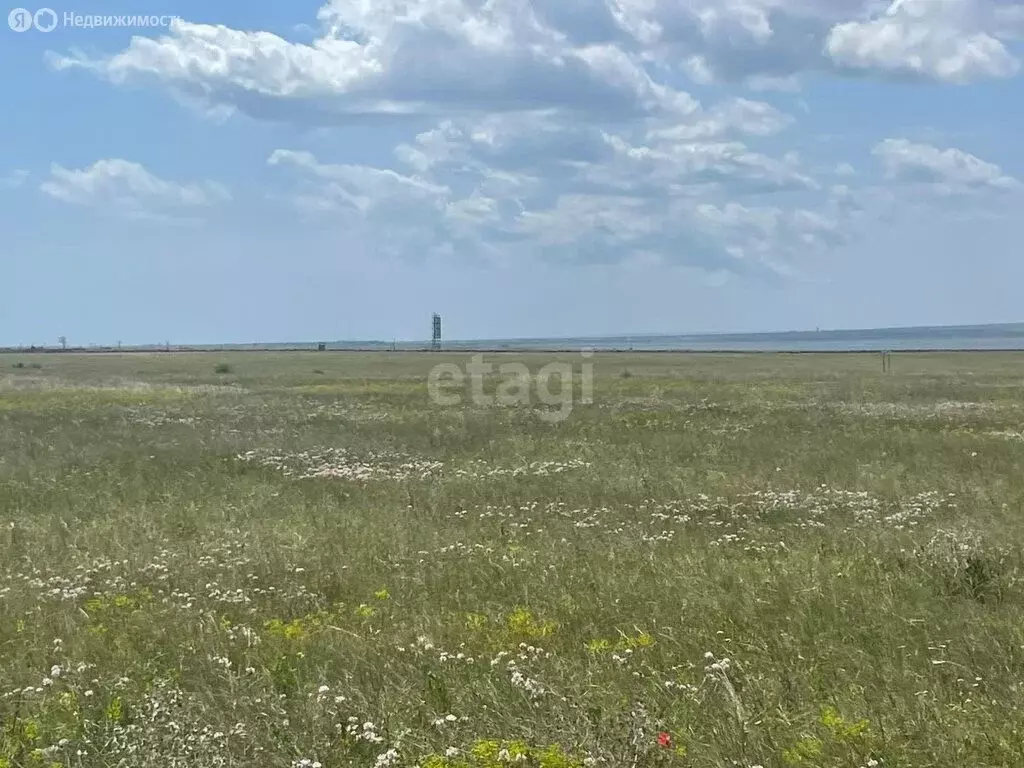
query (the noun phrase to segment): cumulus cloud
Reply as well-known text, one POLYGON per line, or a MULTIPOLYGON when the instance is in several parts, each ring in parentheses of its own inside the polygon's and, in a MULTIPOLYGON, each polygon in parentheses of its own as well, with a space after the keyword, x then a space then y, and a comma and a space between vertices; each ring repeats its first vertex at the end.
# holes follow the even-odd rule
POLYGON ((303 169, 328 182, 329 188, 339 203, 364 214, 371 212, 374 206, 383 201, 390 203, 402 201, 415 205, 428 204, 446 194, 448 189, 386 169, 380 169, 357 165, 321 165, 311 153, 287 150, 275 150, 268 159, 270 165, 290 164, 303 169))
POLYGON ((140 164, 121 159, 102 159, 83 169, 67 169, 57 164, 51 165, 49 178, 39 186, 42 191, 53 198, 72 204, 92 207, 133 218, 172 219, 184 213, 225 201, 231 197, 224 187, 216 183, 207 181, 183 184, 161 179, 149 172, 140 164))
POLYGON ((722 206, 703 204, 697 205, 692 219, 703 231, 711 233, 726 243, 730 253, 742 261, 767 264, 781 274, 792 271, 793 256, 808 252, 822 252, 846 239, 838 215, 804 209, 786 210, 769 206, 751 208, 737 203, 729 203, 722 206))
POLYGON ((741 81, 756 89, 792 89, 802 72, 856 73, 866 75, 910 75, 959 84, 984 77, 1003 77, 1015 74, 1019 65, 1000 40, 1013 39, 1024 26, 1019 23, 1022 5, 1014 0, 896 0, 890 4, 872 0, 692 0, 683 4, 667 0, 615 0, 619 19, 644 46, 648 57, 667 65, 677 62, 688 76, 700 83, 741 81))
POLYGON ((791 189, 814 189, 817 185, 811 178, 801 173, 788 162, 773 159, 750 150, 740 142, 690 143, 661 142, 652 146, 634 146, 617 136, 605 136, 613 155, 608 162, 589 166, 583 171, 587 180, 595 184, 639 193, 664 194, 668 192, 684 193, 690 188, 713 184, 727 185, 731 193, 736 195, 754 192, 770 192, 791 189))
MULTIPOLYGON (((863 191, 829 183, 855 175, 851 165, 807 147, 817 173, 809 171, 798 154, 778 148, 795 119, 775 105, 807 75, 909 77, 953 84, 1013 74, 1019 66, 1005 42, 1024 30, 1021 3, 1008 0, 636 0, 330 0, 317 12, 317 28, 300 43, 272 33, 175 20, 166 35, 134 38, 124 50, 107 56, 49 55, 56 69, 83 68, 116 83, 150 81, 217 116, 240 111, 258 119, 327 126, 363 119, 413 118, 392 160, 372 167, 295 149, 276 149, 267 160, 295 206, 388 253, 537 254, 564 259, 680 262, 710 269, 788 271, 793 264, 843 243, 864 209, 885 207, 863 191), (741 83, 762 99, 731 97, 701 102, 680 88, 686 77, 697 83, 741 83)), ((926 177, 939 190, 1001 188, 1017 183, 996 168, 958 152, 892 142, 875 148, 893 182, 926 177)), ((82 191, 107 184, 141 200, 159 182, 141 168, 93 168, 82 171, 55 169, 50 194, 73 200, 119 194, 82 191)), ((170 185, 181 188, 216 197, 207 185, 170 185)), ((148 198, 176 199, 167 189, 148 198)))
POLYGON ((780 132, 793 123, 793 118, 764 102, 740 98, 735 98, 719 104, 709 110, 695 109, 687 119, 676 120, 668 127, 652 130, 649 135, 656 139, 693 140, 711 140, 735 133, 757 136, 769 136, 780 132))
POLYGON ((798 157, 774 160, 735 141, 691 142, 664 135, 649 136, 643 127, 613 133, 605 127, 560 122, 555 116, 534 114, 513 119, 447 120, 396 149, 397 168, 372 168, 321 163, 307 153, 277 150, 268 162, 296 172, 295 200, 303 209, 340 214, 347 232, 362 231, 366 240, 376 231, 389 231, 392 241, 429 243, 470 256, 499 249, 508 256, 529 255, 560 261, 610 262, 652 259, 713 270, 778 273, 790 262, 839 242, 845 212, 838 210, 813 211, 766 206, 756 199, 768 192, 798 193, 819 188, 816 182, 800 170, 798 157), (713 219, 707 215, 709 202, 732 214, 741 209, 749 218, 713 219), (730 201, 745 197, 752 199, 735 209, 730 201), (760 215, 761 226, 751 226, 749 220, 760 215))
POLYGON ((565 121, 556 116, 537 114, 443 122, 438 128, 419 134, 413 143, 398 146, 397 157, 419 172, 448 173, 460 176, 484 176, 486 183, 524 192, 536 188, 537 182, 604 194, 625 192, 659 194, 706 191, 706 185, 729 184, 732 195, 794 188, 813 189, 817 184, 798 169, 798 160, 776 160, 748 148, 742 141, 723 141, 733 133, 770 134, 789 124, 789 118, 766 104, 738 99, 706 112, 699 108, 690 117, 670 126, 624 128, 565 121))
MULTIPOLYGON (((500 113, 552 109, 622 119, 656 115, 688 115, 696 108, 693 98, 673 85, 681 73, 698 82, 742 81, 757 89, 793 89, 801 73, 822 71, 913 75, 957 83, 985 77, 1004 77, 1017 71, 1018 63, 1000 40, 1024 29, 1020 3, 1003 0, 898 0, 881 12, 877 0, 588 0, 568 5, 552 0, 331 0, 318 11, 319 28, 312 43, 295 42, 271 33, 174 20, 168 34, 155 38, 136 36, 124 51, 96 58, 79 52, 48 55, 56 69, 86 68, 116 83, 138 80, 161 83, 188 100, 220 113, 239 110, 261 119, 330 123, 362 115, 500 113)), ((743 118, 720 114, 718 120, 743 118)))
POLYGON ((882 163, 887 178, 896 181, 927 186, 943 194, 950 194, 983 191, 1004 191, 1021 189, 1022 185, 1017 179, 1005 174, 997 165, 986 162, 971 154, 955 148, 941 149, 931 145, 890 138, 881 142, 873 149, 873 153, 882 163))
POLYGON ((984 78, 1007 77, 1018 73, 1019 63, 996 36, 1000 31, 995 22, 995 9, 987 7, 979 0, 895 0, 888 10, 879 17, 866 21, 851 21, 836 25, 830 33, 827 42, 828 53, 837 64, 857 70, 879 70, 899 75, 922 76, 942 81, 961 84, 984 78))
POLYGON ((68 56, 50 55, 50 63, 57 68, 85 67, 119 83, 132 79, 156 79, 193 98, 245 111, 260 118, 330 120, 353 114, 446 113, 453 110, 496 111, 554 108, 623 116, 688 111, 693 103, 688 95, 654 81, 638 59, 619 46, 601 42, 573 45, 562 32, 545 25, 527 1, 499 0, 482 4, 465 0, 382 0, 373 3, 336 0, 319 10, 322 34, 310 45, 292 42, 267 32, 252 32, 175 20, 168 35, 155 39, 136 36, 124 52, 98 59, 75 52, 68 56))

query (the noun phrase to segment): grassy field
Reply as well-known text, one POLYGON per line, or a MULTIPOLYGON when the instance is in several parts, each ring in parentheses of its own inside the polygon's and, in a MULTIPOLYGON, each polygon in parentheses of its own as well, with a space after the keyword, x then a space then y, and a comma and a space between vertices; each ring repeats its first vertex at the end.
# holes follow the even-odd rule
MULTIPOLYGON (((1024 766, 1024 588, 1021 553, 1024 536, 1024 354, 896 354, 886 375, 877 355, 596 355, 593 403, 576 402, 563 422, 538 418, 544 407, 439 406, 428 397, 427 372, 439 361, 464 365, 469 355, 321 353, 0 355, 0 767, 113 766, 141 768, 407 766, 429 768, 701 766, 926 767, 1024 766)), ((487 356, 487 361, 518 360, 535 372, 552 356, 487 356)))

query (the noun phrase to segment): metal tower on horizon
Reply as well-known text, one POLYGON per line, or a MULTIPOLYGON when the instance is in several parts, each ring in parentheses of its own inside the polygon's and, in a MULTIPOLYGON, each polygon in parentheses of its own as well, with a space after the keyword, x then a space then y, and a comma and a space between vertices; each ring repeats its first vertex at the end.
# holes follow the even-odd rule
POLYGON ((437 350, 441 349, 441 340, 442 336, 441 327, 441 316, 436 313, 433 314, 432 329, 432 349, 437 350))

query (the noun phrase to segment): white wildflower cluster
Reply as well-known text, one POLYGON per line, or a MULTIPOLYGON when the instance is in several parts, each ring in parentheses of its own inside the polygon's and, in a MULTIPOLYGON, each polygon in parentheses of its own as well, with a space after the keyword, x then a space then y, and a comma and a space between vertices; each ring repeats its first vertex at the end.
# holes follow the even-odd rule
POLYGON ((693 684, 671 680, 666 680, 663 684, 667 691, 677 691, 691 696, 695 695, 699 692, 699 688, 693 684))
MULTIPOLYGON (((767 554, 786 550, 785 531, 813 531, 840 526, 844 530, 873 526, 896 530, 911 529, 926 520, 956 508, 955 494, 924 492, 899 502, 884 500, 863 491, 850 491, 822 485, 812 490, 762 490, 738 495, 730 499, 702 494, 686 499, 645 499, 642 503, 590 508, 573 506, 563 501, 553 501, 460 508, 449 514, 453 520, 494 520, 507 535, 514 533, 518 540, 551 536, 553 526, 567 522, 576 533, 594 532, 637 540, 653 545, 663 545, 678 540, 680 534, 708 536, 710 546, 736 548, 752 554, 767 554)), ((466 543, 460 540, 437 549, 435 555, 499 557, 510 565, 535 564, 528 548, 514 555, 482 542, 466 543)), ((421 563, 431 553, 420 551, 421 563)))
POLYGON ((303 398, 297 403, 293 414, 289 414, 289 421, 300 421, 305 423, 321 421, 341 421, 358 423, 377 422, 393 420, 395 415, 389 411, 357 401, 343 400, 338 400, 326 402, 310 398, 303 398))
POLYGON ((1001 439, 1015 442, 1024 441, 1024 431, 1004 430, 992 430, 984 433, 985 435, 1001 439))
POLYGON ((461 651, 454 653, 450 653, 446 651, 441 651, 437 659, 442 663, 451 662, 461 662, 467 664, 472 664, 475 662, 475 658, 467 655, 461 651))
POLYGON ((466 467, 454 470, 452 474, 457 477, 461 477, 479 479, 506 476, 510 477, 543 476, 556 475, 575 470, 591 467, 590 463, 576 458, 562 461, 538 461, 513 467, 493 467, 483 460, 476 460, 469 463, 466 467))
POLYGON ((552 657, 551 653, 543 648, 522 642, 518 646, 518 651, 517 658, 522 661, 544 658, 548 659, 552 657))
POLYGON ((465 643, 459 644, 459 650, 453 651, 438 649, 430 639, 425 636, 419 636, 411 646, 396 646, 400 652, 408 652, 420 656, 435 655, 438 662, 444 664, 462 664, 471 665, 476 662, 476 658, 464 652, 465 643))
POLYGON ((613 661, 620 665, 626 665, 631 661, 634 652, 632 648, 626 648, 620 653, 617 652, 610 654, 613 661))
POLYGON ((122 418, 126 422, 133 425, 155 428, 182 426, 194 427, 202 423, 203 419, 197 414, 186 414, 180 411, 173 411, 163 408, 140 406, 128 406, 121 409, 122 418))
POLYGON ((431 724, 437 728, 443 728, 454 725, 458 723, 464 723, 469 721, 469 717, 465 716, 457 716, 451 713, 446 714, 446 715, 432 719, 431 724))
POLYGON ((442 462, 398 454, 372 453, 356 456, 345 449, 335 448, 326 448, 313 452, 288 453, 251 450, 237 456, 237 460, 276 470, 289 477, 300 479, 318 478, 357 481, 375 481, 379 480, 402 481, 413 479, 426 479, 439 473, 444 468, 442 462))
POLYGON ((1020 406, 1014 403, 956 401, 943 401, 923 403, 897 402, 847 402, 815 403, 814 408, 828 408, 836 412, 857 417, 870 417, 906 421, 944 421, 948 422, 960 419, 976 418, 980 416, 1014 411, 1020 406))
POLYGON ((528 761, 528 756, 522 752, 518 752, 513 756, 508 749, 503 748, 497 753, 497 758, 500 762, 513 764, 518 763, 524 763, 528 761))
POLYGON ((332 693, 332 688, 324 683, 317 688, 316 694, 310 693, 310 697, 315 697, 318 704, 323 704, 338 705, 343 704, 348 701, 347 697, 341 694, 332 693))
MULTIPOLYGON (((195 765, 227 766, 230 762, 229 743, 234 738, 245 738, 246 732, 243 722, 219 731, 214 725, 202 721, 203 706, 193 696, 179 689, 172 682, 157 679, 144 695, 136 710, 140 715, 127 722, 116 722, 106 736, 102 748, 120 756, 119 764, 131 766, 163 765, 178 768, 195 765)), ((132 684, 129 678, 121 678, 114 685, 114 689, 126 689, 132 684)))
POLYGON ((357 717, 353 716, 348 718, 348 723, 345 727, 346 734, 355 739, 371 743, 382 743, 385 739, 377 732, 377 726, 371 721, 365 721, 361 723, 357 717))
POLYGON ((258 632, 252 628, 243 624, 231 625, 226 628, 225 632, 230 640, 242 644, 247 648, 253 648, 258 646, 262 643, 262 639, 258 632))
POLYGON ((705 672, 720 674, 726 673, 731 669, 731 660, 727 657, 720 659, 716 659, 715 654, 709 651, 705 653, 704 658, 709 663, 705 665, 705 672))
POLYGON ((510 676, 510 681, 513 686, 526 692, 531 699, 538 699, 544 696, 547 691, 543 685, 538 681, 525 675, 519 668, 515 660, 509 660, 505 666, 510 676))

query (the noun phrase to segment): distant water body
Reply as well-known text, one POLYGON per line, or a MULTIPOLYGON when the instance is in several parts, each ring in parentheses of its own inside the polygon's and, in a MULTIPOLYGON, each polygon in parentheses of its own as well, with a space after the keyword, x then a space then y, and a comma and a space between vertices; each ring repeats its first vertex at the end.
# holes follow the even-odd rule
MULTIPOLYGON (((941 326, 848 330, 803 331, 768 333, 657 335, 460 340, 443 340, 442 349, 454 351, 580 351, 584 349, 611 351, 748 352, 835 352, 989 350, 1007 350, 1024 351, 1024 323, 963 326, 941 326)), ((423 350, 432 347, 429 341, 325 341, 283 342, 279 343, 152 345, 127 348, 123 351, 183 350, 316 350, 321 343, 329 350, 423 350)), ((110 347, 89 347, 93 351, 117 351, 110 347)), ((25 348, 5 348, 10 352, 25 348)))
MULTIPOLYGON (((600 350, 732 352, 841 352, 891 350, 1024 350, 1024 323, 1016 324, 941 327, 890 328, 886 329, 734 334, 658 335, 445 341, 442 348, 452 350, 579 350, 585 348, 600 350)), ((419 349, 429 346, 429 342, 335 342, 327 344, 330 349, 371 348, 419 349)))

